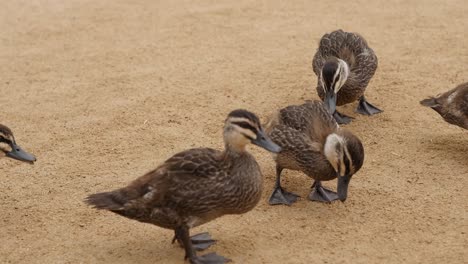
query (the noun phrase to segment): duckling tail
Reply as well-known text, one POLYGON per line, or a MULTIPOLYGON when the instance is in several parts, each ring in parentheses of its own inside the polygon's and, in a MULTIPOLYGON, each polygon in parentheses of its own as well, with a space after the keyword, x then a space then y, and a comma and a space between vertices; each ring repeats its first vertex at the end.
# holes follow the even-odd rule
POLYGON ((101 209, 113 211, 117 211, 122 210, 124 209, 124 205, 127 201, 127 199, 120 190, 117 190, 117 191, 98 193, 90 195, 86 198, 84 202, 89 205, 92 206, 97 209, 101 209))

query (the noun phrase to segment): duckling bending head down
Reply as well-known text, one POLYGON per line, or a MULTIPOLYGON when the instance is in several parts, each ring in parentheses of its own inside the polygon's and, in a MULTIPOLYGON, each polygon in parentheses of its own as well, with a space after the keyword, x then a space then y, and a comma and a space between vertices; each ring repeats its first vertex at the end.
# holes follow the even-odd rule
POLYGON ((199 148, 191 149, 178 153, 167 160, 157 168, 138 178, 125 187, 109 192, 99 193, 88 196, 85 202, 99 209, 104 209, 137 221, 153 224, 160 227, 174 230, 175 234, 173 242, 177 240, 185 250, 185 257, 189 259, 191 263, 224 263, 230 260, 213 253, 197 256, 194 250, 202 250, 207 248, 215 242, 207 232, 189 237, 189 229, 200 225, 226 214, 241 214, 250 211, 260 200, 263 187, 263 181, 260 168, 253 156, 246 151, 246 146, 252 143, 273 152, 278 152, 282 149, 271 141, 265 134, 256 115, 245 110, 235 110, 230 113, 225 121, 224 132, 225 149, 221 151, 208 148, 199 148))
POLYGON ((356 33, 346 32, 342 30, 337 30, 326 34, 321 39, 317 51, 314 56, 312 63, 314 73, 318 76, 317 92, 321 99, 325 101, 330 110, 339 124, 346 124, 351 122, 352 118, 336 111, 336 106, 351 103, 359 99, 359 103, 356 112, 365 115, 371 115, 383 112, 368 102, 363 95, 378 66, 378 59, 374 52, 368 45, 365 39, 360 35, 356 33))
POLYGON ((435 97, 428 98, 419 102, 424 106, 426 106, 431 108, 441 115, 444 120, 449 123, 463 128, 468 130, 468 82, 458 85, 457 87, 435 97))
POLYGON ((361 142, 357 137, 347 130, 340 128, 333 117, 323 103, 318 101, 314 101, 299 105, 295 105, 284 108, 275 113, 266 126, 266 130, 271 139, 282 148, 281 152, 274 154, 277 175, 275 188, 269 200, 270 204, 283 204, 290 205, 296 201, 299 196, 284 190, 281 186, 281 173, 283 169, 301 171, 314 180, 313 189, 308 198, 313 201, 328 202, 335 200, 346 201, 349 183, 353 175, 362 167, 364 159, 364 149, 361 142), (320 181, 328 181, 337 178, 337 193, 323 187, 320 181))
POLYGON ((26 162, 32 163, 36 161, 36 158, 31 154, 25 151, 17 144, 11 129, 4 125, 0 124, 0 149, 5 155, 7 157, 21 161, 26 162))

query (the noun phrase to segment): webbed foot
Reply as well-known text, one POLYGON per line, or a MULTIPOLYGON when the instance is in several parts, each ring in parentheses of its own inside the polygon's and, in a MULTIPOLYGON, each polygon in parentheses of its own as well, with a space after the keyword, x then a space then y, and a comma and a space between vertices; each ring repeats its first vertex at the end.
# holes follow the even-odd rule
POLYGON ((327 202, 331 202, 335 200, 338 200, 339 198, 336 192, 330 190, 323 187, 321 183, 317 181, 312 185, 313 191, 309 194, 308 199, 312 201, 327 202))
POLYGON ((357 107, 356 112, 363 115, 372 115, 377 114, 382 112, 384 112, 367 101, 366 100, 364 96, 361 96, 360 100, 359 98, 359 103, 357 107))
MULTIPOLYGON (((216 242, 217 241, 212 239, 208 232, 202 232, 204 233, 197 234, 190 237, 191 242, 195 250, 200 251, 204 250, 208 248, 212 245, 216 243, 216 242)), ((177 240, 182 247, 182 241, 180 241, 177 237, 177 235, 175 235, 172 242, 173 243, 177 240)))
POLYGON ((202 256, 195 256, 191 258, 190 259, 190 263, 193 264, 221 264, 226 263, 231 261, 231 260, 222 256, 218 255, 217 254, 213 252, 214 253, 209 253, 202 256))
POLYGON ((282 187, 277 186, 270 197, 269 202, 270 205, 274 205, 281 204, 290 205, 295 202, 297 201, 297 200, 300 196, 290 192, 285 191, 282 187))
POLYGON ((340 113, 337 111, 335 111, 333 115, 333 116, 338 124, 349 124, 354 118, 351 117, 340 113))

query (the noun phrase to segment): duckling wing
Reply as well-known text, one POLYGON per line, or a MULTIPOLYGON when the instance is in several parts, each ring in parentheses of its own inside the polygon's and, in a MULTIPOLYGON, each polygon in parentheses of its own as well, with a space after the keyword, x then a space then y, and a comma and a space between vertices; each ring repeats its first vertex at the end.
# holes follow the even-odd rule
POLYGON ((322 101, 310 101, 301 105, 295 106, 289 106, 281 110, 280 111, 280 123, 284 125, 308 135, 310 139, 320 142, 323 142, 327 136, 338 128, 338 125, 332 115, 330 115, 324 105, 322 101))
POLYGON ((296 170, 302 170, 306 167, 315 166, 317 160, 321 160, 321 149, 323 149, 323 144, 317 141, 313 141, 307 134, 287 126, 283 125, 278 125, 273 129, 269 135, 272 140, 282 148, 282 151, 275 157, 277 164, 284 168, 296 170))
POLYGON ((146 174, 135 180, 126 187, 110 192, 101 193, 90 195, 85 202, 99 209, 106 209, 130 218, 146 221, 152 213, 154 208, 171 208, 171 212, 180 211, 186 213, 191 213, 192 209, 200 207, 200 204, 212 202, 205 199, 210 199, 216 193, 216 189, 219 185, 218 179, 226 176, 228 171, 220 160, 221 152, 212 149, 204 148, 183 151, 170 158, 156 169, 146 174))

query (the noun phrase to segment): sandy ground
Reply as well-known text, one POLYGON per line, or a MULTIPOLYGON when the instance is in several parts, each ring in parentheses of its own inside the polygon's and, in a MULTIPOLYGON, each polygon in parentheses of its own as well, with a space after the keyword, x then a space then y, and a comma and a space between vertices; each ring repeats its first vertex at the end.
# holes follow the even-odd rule
MULTIPOLYGON (((13 129, 20 144, 39 158, 34 166, 0 158, 0 263, 182 263, 184 251, 170 243, 173 232, 88 208, 81 201, 88 194, 120 187, 153 168, 176 152, 195 146, 223 147, 221 130, 226 113, 235 108, 248 108, 264 119, 277 108, 317 98, 315 91, 316 77, 311 70, 311 60, 320 37, 326 32, 339 28, 363 34, 379 56, 379 68, 368 89, 368 100, 386 111, 378 116, 364 117, 353 113, 354 105, 340 107, 343 112, 357 117, 348 127, 363 139, 366 152, 366 163, 351 183, 349 197, 345 203, 321 204, 302 199, 291 207, 281 206, 271 207, 266 202, 274 182, 274 164, 266 151, 251 147, 263 170, 266 186, 263 199, 253 211, 241 216, 226 216, 193 231, 210 231, 219 242, 210 250, 229 257, 236 263, 461 263, 468 260, 467 238, 468 132, 446 123, 434 112, 419 105, 419 100, 446 90, 467 81, 468 59, 468 5, 465 0, 389 1, 283 1, 174 1, 61 0, 37 1, 3 1, 0 5, 0 121, 13 129)), ((312 181, 300 173, 286 171, 283 186, 305 198, 312 181)))

